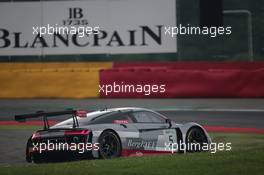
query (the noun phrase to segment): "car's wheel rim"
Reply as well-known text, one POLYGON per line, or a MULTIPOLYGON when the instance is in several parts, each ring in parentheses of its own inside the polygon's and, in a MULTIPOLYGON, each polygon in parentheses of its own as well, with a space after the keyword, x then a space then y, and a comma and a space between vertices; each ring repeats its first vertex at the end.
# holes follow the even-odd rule
POLYGON ((119 153, 119 143, 115 135, 108 133, 110 134, 106 134, 101 138, 100 147, 100 151, 103 158, 110 158, 117 157, 119 153))
POLYGON ((191 129, 187 137, 187 142, 189 145, 190 150, 187 151, 199 151, 203 150, 201 148, 205 142, 206 143, 207 143, 207 139, 204 133, 201 129, 197 128, 192 128, 194 129, 191 129), (196 145, 194 145, 194 144, 198 144, 196 145), (192 146, 191 144, 192 144, 193 144, 192 146))

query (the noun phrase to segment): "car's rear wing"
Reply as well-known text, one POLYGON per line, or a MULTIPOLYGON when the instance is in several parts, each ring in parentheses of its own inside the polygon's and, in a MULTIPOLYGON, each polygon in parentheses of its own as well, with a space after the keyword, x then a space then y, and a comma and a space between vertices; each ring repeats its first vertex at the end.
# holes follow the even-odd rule
POLYGON ((77 118, 77 116, 81 117, 85 117, 87 113, 86 111, 80 110, 65 110, 65 111, 47 112, 40 111, 38 112, 29 114, 15 115, 15 120, 19 122, 25 122, 27 119, 38 118, 42 117, 43 118, 44 128, 45 130, 50 128, 49 127, 48 118, 51 117, 67 115, 72 115, 73 121, 73 127, 75 127, 79 126, 77 118))

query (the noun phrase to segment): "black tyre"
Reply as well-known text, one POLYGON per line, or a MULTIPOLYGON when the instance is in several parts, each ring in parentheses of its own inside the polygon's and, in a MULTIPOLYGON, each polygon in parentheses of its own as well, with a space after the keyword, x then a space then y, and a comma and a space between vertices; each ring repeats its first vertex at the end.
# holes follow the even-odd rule
POLYGON ((191 127, 187 133, 186 138, 186 151, 189 152, 198 152, 202 151, 202 147, 203 145, 208 143, 207 137, 204 132, 200 127, 191 127))
POLYGON ((122 154, 121 153, 122 148, 121 147, 121 143, 119 138, 116 133, 110 130, 103 132, 99 138, 99 152, 100 158, 106 159, 110 159, 118 157, 122 154))
POLYGON ((26 161, 30 163, 32 162, 32 154, 29 150, 29 147, 32 147, 31 137, 30 137, 27 142, 26 149, 26 161))
POLYGON ((45 162, 43 158, 42 158, 40 154, 33 154, 32 158, 34 163, 39 164, 40 163, 44 163, 45 162))

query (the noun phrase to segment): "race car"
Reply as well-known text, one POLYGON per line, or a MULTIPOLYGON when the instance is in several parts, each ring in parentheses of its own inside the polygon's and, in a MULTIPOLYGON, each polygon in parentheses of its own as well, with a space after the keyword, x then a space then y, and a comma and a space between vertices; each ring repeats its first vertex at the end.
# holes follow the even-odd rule
POLYGON ((95 158, 110 159, 122 156, 139 156, 153 154, 167 154, 187 152, 201 151, 201 145, 211 143, 211 139, 206 131, 201 125, 192 122, 184 124, 179 124, 171 120, 159 113, 148 109, 132 107, 120 108, 105 109, 96 111, 88 112, 81 110, 69 110, 54 112, 39 112, 31 114, 16 115, 14 120, 22 122, 28 119, 42 117, 44 124, 44 128, 33 133, 28 140, 26 146, 26 161, 35 163, 51 161, 59 159, 60 160, 95 158), (50 127, 48 118, 62 116, 65 115, 71 115, 71 118, 56 124, 50 127), (195 149, 193 149, 192 144, 195 144, 195 149), (181 149, 183 144, 184 149, 181 149), (191 144, 191 146, 185 146, 191 144))

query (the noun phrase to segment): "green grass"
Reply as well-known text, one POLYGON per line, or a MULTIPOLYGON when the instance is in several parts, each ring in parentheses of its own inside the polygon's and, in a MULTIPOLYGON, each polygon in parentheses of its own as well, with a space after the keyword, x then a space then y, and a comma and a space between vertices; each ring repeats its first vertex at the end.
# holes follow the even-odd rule
POLYGON ((91 175, 96 174, 105 174, 112 175, 120 174, 129 175, 142 174, 146 175, 150 174, 159 175, 173 174, 194 175, 201 174, 205 175, 209 174, 220 175, 224 175, 263 174, 264 168, 264 135, 246 134, 234 134, 210 133, 211 136, 214 142, 232 142, 232 150, 227 152, 225 151, 219 152, 212 154, 208 152, 187 154, 160 156, 133 157, 127 158, 121 158, 110 160, 89 160, 65 163, 35 164, 18 165, 6 167, 0 167, 0 175, 9 174, 29 175, 34 174, 42 175, 79 174, 91 175))

